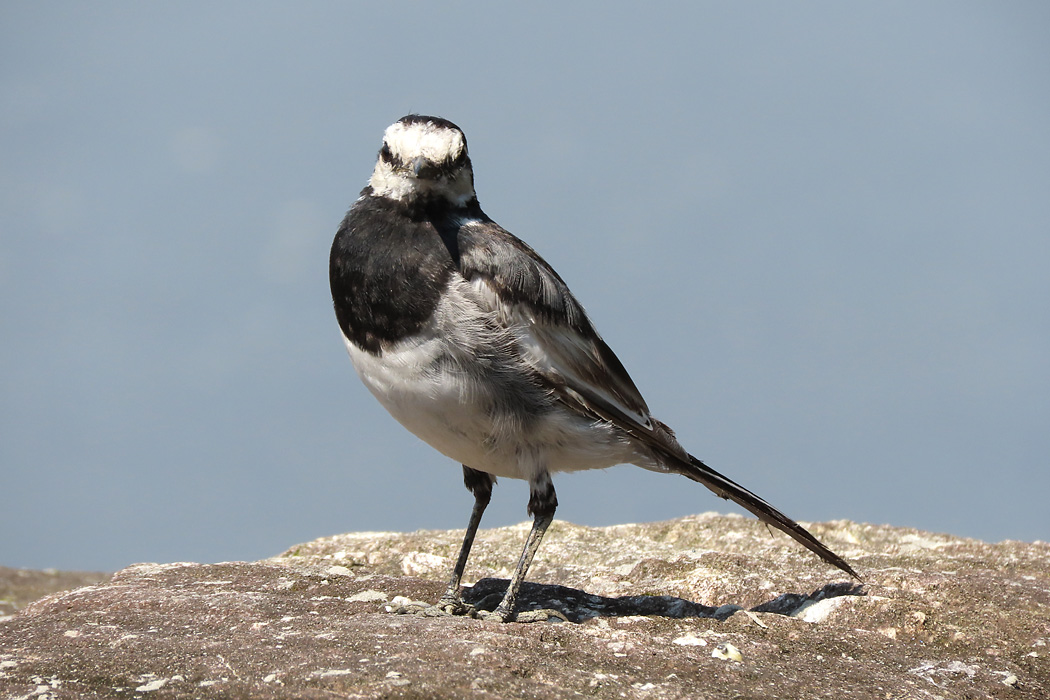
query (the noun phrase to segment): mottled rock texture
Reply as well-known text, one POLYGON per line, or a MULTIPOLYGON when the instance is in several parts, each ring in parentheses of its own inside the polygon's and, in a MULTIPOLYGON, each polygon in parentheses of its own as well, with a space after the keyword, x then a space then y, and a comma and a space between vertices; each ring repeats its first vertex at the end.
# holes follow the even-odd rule
MULTIPOLYGON (((252 563, 137 565, 119 572, 110 581, 44 597, 0 621, 0 697, 223 698, 880 698, 1049 698, 1050 689, 1050 544, 1009 542, 993 544, 899 528, 839 522, 812 525, 812 532, 853 563, 865 580, 861 587, 753 519, 707 514, 660 523, 591 529, 556 521, 549 531, 520 600, 520 607, 557 609, 571 622, 520 624, 397 613, 441 596, 461 532, 359 533, 326 538, 296 547, 273 559, 252 563)), ((482 578, 464 597, 494 605, 528 530, 524 525, 480 532, 466 577, 482 578)))

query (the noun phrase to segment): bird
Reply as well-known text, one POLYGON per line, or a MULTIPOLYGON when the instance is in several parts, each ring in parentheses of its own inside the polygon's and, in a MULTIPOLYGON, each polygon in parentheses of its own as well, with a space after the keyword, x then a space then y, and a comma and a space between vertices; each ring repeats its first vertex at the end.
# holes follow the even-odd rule
POLYGON ((484 213, 479 204, 465 134, 455 123, 441 117, 410 114, 388 126, 370 179, 341 222, 331 248, 329 274, 335 314, 350 360, 364 385, 397 421, 432 447, 462 465, 464 483, 475 499, 463 541, 445 593, 435 607, 449 614, 469 614, 506 622, 517 619, 516 598, 558 504, 551 474, 632 464, 654 471, 682 475, 745 508, 767 524, 780 529, 828 563, 860 580, 851 566, 801 526, 761 498, 705 464, 682 447, 671 428, 653 416, 627 370, 601 336, 564 280, 539 254, 484 213), (483 514, 499 476, 529 482, 528 512, 534 521, 503 598, 493 611, 475 611, 462 600, 461 579, 483 514))

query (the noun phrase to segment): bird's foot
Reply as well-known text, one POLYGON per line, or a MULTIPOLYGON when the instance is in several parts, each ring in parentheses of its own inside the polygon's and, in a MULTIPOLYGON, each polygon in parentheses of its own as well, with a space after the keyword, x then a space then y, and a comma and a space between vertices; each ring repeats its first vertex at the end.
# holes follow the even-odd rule
POLYGON ((569 621, 567 617, 558 610, 550 609, 539 609, 506 613, 498 608, 494 611, 478 610, 472 615, 478 619, 491 622, 512 622, 523 623, 546 622, 557 623, 569 621))
POLYGON ((570 621, 561 611, 549 608, 519 611, 514 617, 514 621, 523 623, 540 622, 558 623, 570 621))
POLYGON ((387 612, 402 615, 414 615, 428 617, 441 617, 458 615, 465 616, 470 615, 473 610, 461 603, 457 605, 455 601, 440 600, 437 604, 430 604, 426 602, 409 599, 401 596, 396 596, 386 608, 387 612))
POLYGON ((427 610, 433 610, 433 613, 428 613, 428 616, 473 616, 476 611, 474 606, 466 604, 457 596, 451 596, 446 594, 434 606, 429 606, 427 610))
POLYGON ((507 609, 502 605, 497 605, 494 610, 488 608, 495 603, 491 596, 474 605, 468 604, 455 597, 443 596, 435 605, 398 596, 387 607, 388 612, 404 615, 415 615, 423 617, 469 617, 489 622, 515 622, 522 623, 545 622, 569 622, 568 618, 560 611, 552 609, 537 609, 514 612, 507 609))

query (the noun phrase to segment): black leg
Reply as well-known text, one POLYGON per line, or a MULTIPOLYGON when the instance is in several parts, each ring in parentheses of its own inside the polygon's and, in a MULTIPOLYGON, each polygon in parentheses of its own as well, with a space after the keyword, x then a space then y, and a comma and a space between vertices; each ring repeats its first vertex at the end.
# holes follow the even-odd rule
POLYGON ((552 521, 557 505, 557 500, 555 490, 548 473, 544 474, 530 482, 530 498, 527 511, 534 516, 534 522, 526 543, 503 600, 493 613, 500 619, 506 621, 513 619, 517 595, 546 530, 552 521))
POLYGON ((476 470, 463 465, 464 481, 465 485, 474 495, 475 501, 458 558, 446 591, 438 603, 438 608, 444 608, 453 613, 464 613, 465 609, 462 603, 460 585, 468 557, 484 512, 491 498, 492 487, 496 481, 495 477, 487 473, 476 470))

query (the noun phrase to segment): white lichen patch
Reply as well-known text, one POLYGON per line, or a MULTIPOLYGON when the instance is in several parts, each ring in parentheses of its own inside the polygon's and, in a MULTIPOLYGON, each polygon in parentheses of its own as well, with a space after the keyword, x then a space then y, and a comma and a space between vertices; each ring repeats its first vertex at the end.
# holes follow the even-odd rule
POLYGON ((325 572, 327 575, 334 576, 347 576, 351 575, 351 570, 344 566, 338 565, 334 565, 327 568, 325 572))
POLYGON ((390 598, 387 594, 381 591, 369 589, 349 596, 345 600, 348 602, 385 602, 390 598))
POLYGON ((846 599, 845 597, 835 597, 817 601, 806 601, 790 615, 808 623, 819 623, 823 621, 843 604, 846 599))
POLYGON ((164 687, 170 680, 166 678, 158 678, 143 684, 135 688, 135 692, 150 692, 158 690, 164 687))
POLYGON ((448 558, 424 552, 414 551, 405 555, 401 561, 401 569, 404 574, 411 576, 418 576, 422 577, 437 571, 443 571, 451 567, 448 558))
POLYGON ((706 639, 696 636, 693 632, 689 632, 684 635, 672 640, 672 643, 681 646, 707 646, 708 643, 706 639))
POLYGON ((353 674, 355 671, 351 669, 330 669, 328 670, 316 672, 315 675, 323 678, 328 677, 344 676, 353 674))

